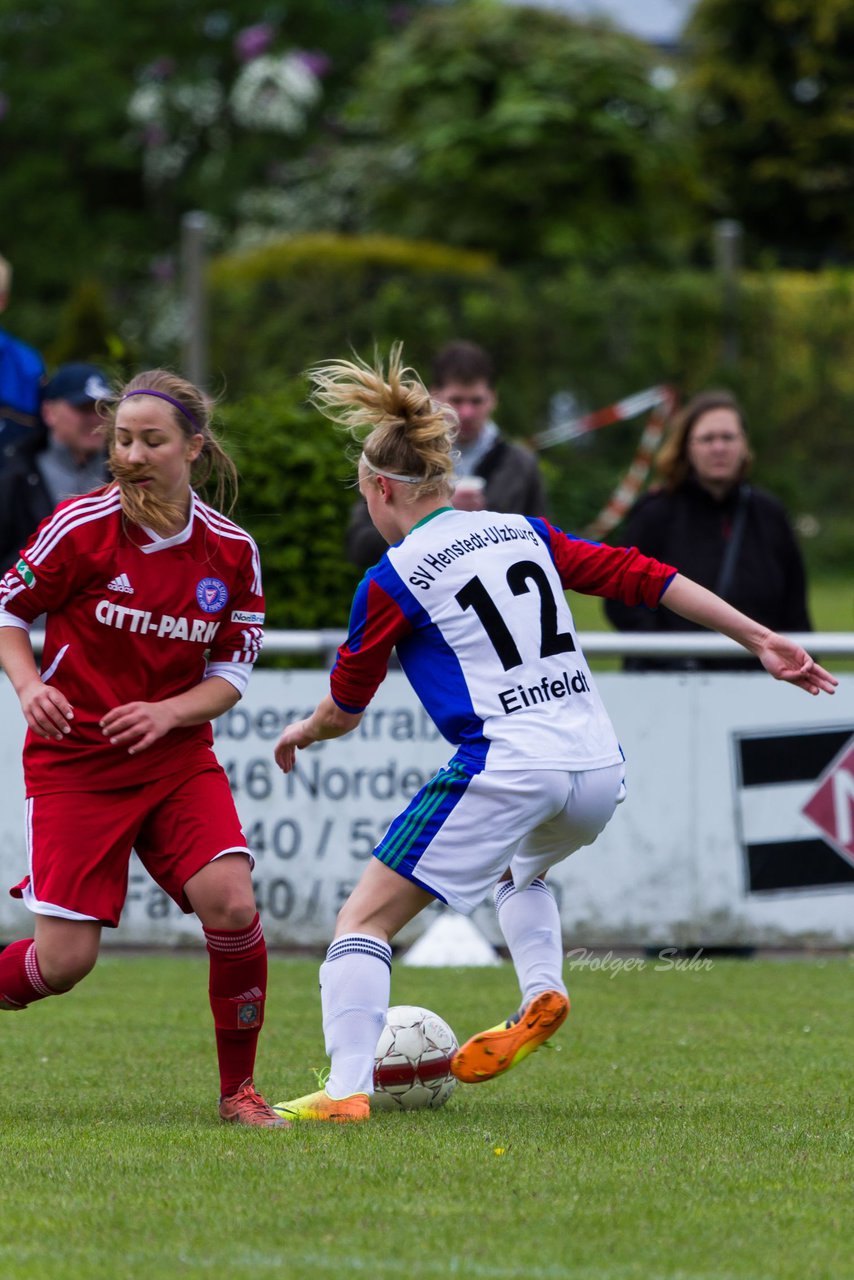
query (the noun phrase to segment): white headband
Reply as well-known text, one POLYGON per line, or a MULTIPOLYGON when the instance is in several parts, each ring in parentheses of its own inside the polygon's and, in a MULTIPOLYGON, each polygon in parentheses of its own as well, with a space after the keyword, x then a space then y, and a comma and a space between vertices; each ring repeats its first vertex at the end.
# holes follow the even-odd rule
POLYGON ((423 483, 426 477, 419 477, 402 475, 381 470, 372 464, 363 452, 360 459, 373 474, 377 475, 390 480, 412 485, 423 483))

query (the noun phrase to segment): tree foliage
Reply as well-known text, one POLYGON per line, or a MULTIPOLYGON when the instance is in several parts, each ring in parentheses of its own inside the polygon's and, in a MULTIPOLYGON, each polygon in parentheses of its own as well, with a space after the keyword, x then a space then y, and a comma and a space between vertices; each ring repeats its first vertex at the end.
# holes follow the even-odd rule
POLYGON ((230 226, 242 196, 256 184, 266 184, 306 145, 377 37, 393 29, 394 0, 281 0, 230 0, 217 8, 202 0, 127 0, 112 10, 105 0, 0 0, 0 251, 16 264, 19 292, 60 298, 69 282, 98 273, 113 285, 147 274, 153 259, 174 250, 180 214, 201 207, 230 226))
POLYGON ((221 379, 232 396, 240 396, 297 376, 318 359, 356 352, 369 359, 375 346, 386 349, 397 339, 405 340, 409 360, 425 363, 450 332, 467 329, 466 300, 484 284, 489 292, 494 288, 494 265, 488 257, 432 244, 377 237, 341 237, 318 235, 286 239, 218 258, 211 266, 211 363, 215 379, 221 379))
MULTIPOLYGON (((700 0, 685 44, 695 114, 651 48, 611 28, 500 0, 234 0, 214 8, 204 0, 128 0, 113 12, 104 0, 0 0, 0 249, 17 267, 15 327, 34 298, 53 304, 80 280, 100 278, 108 298, 128 314, 136 308, 135 286, 150 274, 171 274, 181 213, 198 206, 212 215, 224 246, 236 228, 244 242, 274 226, 291 232, 326 228, 424 238, 490 251, 505 263, 583 261, 592 264, 677 261, 695 244, 710 208, 744 220, 755 246, 767 245, 788 262, 850 259, 854 248, 854 6, 846 0, 700 0), (702 142, 703 169, 696 164, 696 137, 702 142)), ((54 324, 34 318, 32 339, 49 342, 54 324)))
POLYGON ((504 262, 568 259, 602 262, 676 259, 691 241, 697 190, 690 135, 676 93, 661 86, 652 49, 604 25, 579 23, 557 13, 490 0, 477 0, 423 10, 398 37, 380 43, 364 67, 345 115, 350 137, 317 158, 287 210, 292 224, 303 214, 303 226, 309 223, 427 238, 493 252, 504 262))
POLYGON ((754 247, 768 246, 784 261, 812 266, 822 261, 849 260, 854 252, 854 5, 845 0, 701 0, 686 31, 691 56, 698 133, 707 172, 715 188, 718 211, 739 218, 750 232, 754 247))
MULTIPOLYGON (((477 256, 419 243, 314 237, 225 257, 215 264, 211 286, 215 381, 232 400, 254 399, 259 423, 268 392, 275 403, 279 388, 313 361, 357 353, 370 359, 375 342, 384 355, 393 340, 403 340, 406 359, 428 378, 431 357, 442 342, 460 336, 482 343, 494 356, 498 378, 500 426, 512 436, 527 438, 572 412, 598 409, 651 385, 670 382, 683 398, 710 386, 729 386, 744 403, 758 460, 756 480, 778 494, 794 514, 816 517, 820 533, 807 545, 812 562, 841 569, 854 553, 854 523, 850 511, 850 478, 854 464, 854 325, 854 272, 744 274, 734 317, 722 283, 701 270, 657 271, 624 268, 607 274, 579 264, 537 274, 500 268, 477 256), (728 365, 724 332, 735 322, 741 352, 736 365, 728 365), (565 408, 566 392, 575 397, 576 410, 565 408), (814 460, 819 434, 823 466, 814 460)), ((640 432, 640 420, 613 426, 543 453, 554 517, 568 528, 579 531, 595 516, 631 460, 640 432)), ((260 451, 254 465, 273 499, 278 484, 284 496, 283 511, 304 500, 290 487, 288 453, 300 430, 314 438, 316 420, 307 415, 279 453, 273 417, 268 437, 256 431, 252 447, 260 451)), ((239 405, 232 421, 239 432, 244 410, 239 405)), ((310 506, 313 489, 302 489, 310 506)))

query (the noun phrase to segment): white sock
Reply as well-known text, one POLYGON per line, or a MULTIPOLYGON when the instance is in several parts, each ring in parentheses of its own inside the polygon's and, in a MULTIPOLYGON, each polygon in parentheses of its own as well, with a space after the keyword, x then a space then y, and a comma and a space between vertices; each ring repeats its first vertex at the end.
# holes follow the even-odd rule
POLYGON ((331 1070, 326 1086, 329 1096, 340 1099, 358 1092, 373 1093, 373 1073, 376 1046, 383 1028, 388 1009, 390 993, 391 947, 385 942, 367 935, 349 934, 336 939, 330 946, 320 972, 322 1014, 326 1051, 331 1060, 331 1070))
POLYGON ((567 993, 562 977, 563 949, 559 913, 553 894, 546 883, 538 877, 526 890, 516 891, 511 881, 502 881, 495 887, 494 898, 498 921, 508 947, 517 974, 524 1006, 535 995, 547 989, 567 993))

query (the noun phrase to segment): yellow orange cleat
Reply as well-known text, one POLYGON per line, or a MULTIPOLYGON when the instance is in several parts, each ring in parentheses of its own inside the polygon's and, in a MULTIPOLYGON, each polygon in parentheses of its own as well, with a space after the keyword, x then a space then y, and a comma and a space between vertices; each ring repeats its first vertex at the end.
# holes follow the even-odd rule
POLYGON ((316 1092, 291 1101, 277 1103, 272 1108, 275 1113, 289 1121, 326 1121, 345 1123, 365 1121, 370 1118, 370 1104, 368 1095, 364 1093, 356 1093, 341 1099, 332 1099, 324 1088, 316 1092))
POLYGON ((454 1055, 451 1062, 451 1072, 459 1080, 466 1083, 479 1083, 490 1079, 511 1069, 541 1046, 561 1026, 569 1011, 570 1005, 568 997, 560 992, 550 990, 538 994, 521 1010, 502 1023, 470 1038, 454 1055))

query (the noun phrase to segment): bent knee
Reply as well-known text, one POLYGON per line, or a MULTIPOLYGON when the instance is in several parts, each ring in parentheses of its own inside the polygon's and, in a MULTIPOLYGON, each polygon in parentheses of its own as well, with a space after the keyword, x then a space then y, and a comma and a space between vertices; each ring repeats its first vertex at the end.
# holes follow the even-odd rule
POLYGON ((257 908, 253 897, 242 894, 236 894, 208 906, 201 918, 203 926, 210 929, 228 931, 237 931, 249 928, 257 913, 257 908))
POLYGON ((70 953, 66 952, 59 955, 54 954, 48 949, 38 948, 37 953, 39 970, 45 983, 56 993, 64 993, 70 990, 86 977, 95 966, 97 959, 97 950, 90 952, 86 950, 70 953))

